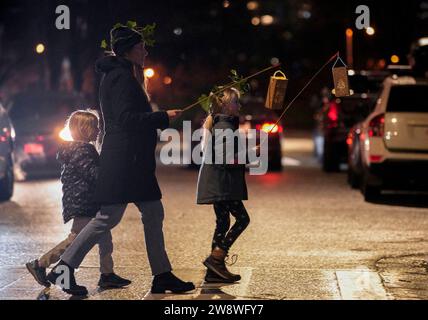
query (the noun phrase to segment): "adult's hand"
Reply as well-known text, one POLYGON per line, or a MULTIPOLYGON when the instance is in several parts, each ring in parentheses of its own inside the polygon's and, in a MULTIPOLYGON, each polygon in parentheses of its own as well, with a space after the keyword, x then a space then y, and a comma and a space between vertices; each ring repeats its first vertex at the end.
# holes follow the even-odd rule
POLYGON ((182 114, 182 110, 168 110, 167 113, 170 120, 173 120, 177 118, 182 114))

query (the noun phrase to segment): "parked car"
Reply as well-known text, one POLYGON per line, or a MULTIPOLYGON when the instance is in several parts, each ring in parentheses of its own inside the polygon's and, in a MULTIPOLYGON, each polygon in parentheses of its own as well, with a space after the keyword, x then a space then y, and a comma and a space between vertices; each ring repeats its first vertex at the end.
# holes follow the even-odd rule
POLYGON ((364 119, 371 112, 370 108, 373 104, 376 98, 383 80, 389 73, 385 71, 363 71, 357 72, 353 70, 349 70, 349 79, 351 91, 351 96, 339 98, 332 96, 324 98, 321 109, 315 114, 316 126, 314 138, 315 153, 322 165, 322 169, 326 172, 330 172, 339 171, 341 163, 346 163, 347 159, 347 146, 346 142, 349 131, 355 124, 364 119))
POLYGON ((64 137, 60 135, 67 117, 70 113, 81 105, 79 98, 74 95, 60 93, 44 92, 35 92, 22 94, 16 97, 10 113, 10 116, 15 126, 16 131, 15 152, 15 176, 17 180, 23 180, 33 177, 55 177, 59 175, 60 171, 60 165, 56 159, 56 155, 60 141, 64 137))
MULTIPOLYGON (((278 119, 276 111, 264 108, 264 102, 263 98, 243 97, 242 100, 242 108, 240 118, 240 130, 246 132, 250 129, 262 130, 268 133, 268 171, 282 171, 282 147, 281 142, 283 138, 283 127, 280 125, 275 126, 278 119)), ((193 129, 197 129, 201 127, 206 115, 201 113, 199 116, 195 116, 192 125, 193 129)), ((192 142, 191 149, 200 148, 200 142, 192 142)), ((193 163, 191 163, 190 167, 198 167, 193 163)), ((257 137, 258 144, 260 142, 259 135, 257 137)))
POLYGON ((13 155, 15 132, 7 112, 4 107, 0 103, 0 201, 7 201, 12 197, 14 189, 13 155))
POLYGON ((428 80, 405 76, 398 76, 394 75, 385 80, 374 110, 365 120, 355 126, 350 132, 348 137, 349 149, 349 168, 348 179, 352 186, 361 188, 362 193, 367 201, 376 199, 383 189, 395 189, 428 190, 428 80))

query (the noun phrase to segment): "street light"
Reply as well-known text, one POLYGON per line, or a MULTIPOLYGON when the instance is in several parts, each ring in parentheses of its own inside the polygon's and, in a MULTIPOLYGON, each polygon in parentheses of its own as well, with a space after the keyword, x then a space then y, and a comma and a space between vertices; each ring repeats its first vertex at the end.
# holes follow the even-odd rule
POLYGON ((350 68, 354 67, 353 66, 353 31, 351 28, 347 28, 346 31, 346 44, 347 62, 350 68))
POLYGON ((375 34, 375 29, 373 27, 370 27, 366 28, 366 31, 367 35, 372 36, 375 34))
POLYGON ((44 53, 45 49, 45 47, 42 43, 38 43, 40 44, 37 44, 36 49, 37 54, 41 54, 44 53))
POLYGON ((399 63, 400 59, 399 56, 395 55, 392 55, 391 57, 391 61, 394 65, 395 64, 399 63))

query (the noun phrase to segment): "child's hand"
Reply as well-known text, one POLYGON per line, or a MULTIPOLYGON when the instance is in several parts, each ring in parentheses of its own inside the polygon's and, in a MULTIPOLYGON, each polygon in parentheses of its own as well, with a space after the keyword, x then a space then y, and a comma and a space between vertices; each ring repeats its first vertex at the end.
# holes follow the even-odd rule
POLYGON ((171 121, 176 119, 177 118, 182 114, 182 110, 168 110, 167 112, 168 116, 171 121))

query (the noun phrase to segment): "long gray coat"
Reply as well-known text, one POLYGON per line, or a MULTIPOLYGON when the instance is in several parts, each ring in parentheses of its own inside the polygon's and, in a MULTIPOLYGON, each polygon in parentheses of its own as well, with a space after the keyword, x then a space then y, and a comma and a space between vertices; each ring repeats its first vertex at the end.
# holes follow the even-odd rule
POLYGON ((160 200, 162 196, 155 174, 156 167, 155 152, 157 141, 157 129, 166 129, 169 125, 169 119, 166 112, 153 112, 145 93, 132 73, 132 65, 128 60, 118 57, 106 57, 99 60, 96 66, 98 71, 104 73, 100 88, 100 99, 102 115, 104 120, 105 132, 100 159, 100 166, 95 195, 95 200, 100 204, 122 204, 135 202, 160 200))
MULTIPOLYGON (((223 164, 206 164, 207 154, 204 154, 204 162, 200 169, 197 187, 197 204, 212 204, 219 201, 240 200, 247 200, 248 198, 247 188, 245 178, 245 164, 235 164, 231 165, 226 162, 223 164)), ((213 149, 215 145, 215 141, 219 139, 215 134, 215 129, 231 129, 233 132, 239 128, 239 118, 226 115, 219 114, 214 116, 213 123, 213 149)), ((239 151, 235 142, 235 154, 239 151)), ((213 150, 212 155, 215 159, 215 150, 213 150)))

